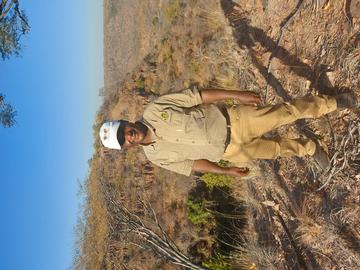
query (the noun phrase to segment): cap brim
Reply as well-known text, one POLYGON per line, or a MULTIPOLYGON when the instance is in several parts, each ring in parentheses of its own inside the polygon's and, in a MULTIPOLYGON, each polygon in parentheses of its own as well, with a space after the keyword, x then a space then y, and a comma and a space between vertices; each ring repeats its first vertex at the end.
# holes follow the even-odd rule
POLYGON ((124 121, 122 120, 121 119, 120 124, 117 131, 117 139, 120 146, 124 146, 123 145, 125 141, 124 134, 124 129, 127 122, 128 121, 124 121))

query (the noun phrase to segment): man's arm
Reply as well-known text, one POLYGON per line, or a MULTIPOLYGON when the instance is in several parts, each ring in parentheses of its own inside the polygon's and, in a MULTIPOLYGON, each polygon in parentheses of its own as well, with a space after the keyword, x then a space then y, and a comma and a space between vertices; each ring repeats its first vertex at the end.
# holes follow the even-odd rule
POLYGON ((238 100, 241 104, 252 105, 257 105, 261 103, 261 100, 259 95, 255 93, 247 91, 228 90, 212 89, 204 89, 199 92, 201 92, 202 102, 206 104, 215 102, 219 101, 223 101, 229 99, 234 99, 238 100))
POLYGON ((193 171, 205 173, 210 172, 210 173, 221 174, 237 177, 245 176, 249 174, 249 170, 248 168, 230 167, 222 167, 218 165, 217 164, 204 159, 200 160, 198 160, 194 161, 192 169, 193 171))

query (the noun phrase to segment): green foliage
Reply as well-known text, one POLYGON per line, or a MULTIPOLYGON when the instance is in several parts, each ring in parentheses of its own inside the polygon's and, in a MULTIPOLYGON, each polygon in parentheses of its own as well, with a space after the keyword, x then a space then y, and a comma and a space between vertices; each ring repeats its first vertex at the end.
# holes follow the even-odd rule
POLYGON ((200 64, 197 60, 193 59, 189 62, 188 66, 191 72, 196 73, 198 73, 200 70, 200 64))
POLYGON ((235 103, 233 99, 228 99, 223 102, 225 103, 227 107, 231 107, 231 106, 235 105, 235 103))
POLYGON ((215 187, 231 187, 232 181, 233 183, 234 178, 230 176, 222 175, 211 173, 205 173, 201 178, 205 183, 208 189, 209 188, 211 190, 215 187))
POLYGON ((110 1, 110 14, 109 12, 110 16, 108 17, 112 18, 110 17, 115 17, 118 13, 117 1, 110 1))
MULTIPOLYGON (((207 188, 211 190, 215 187, 220 187, 218 188, 225 187, 231 187, 232 182, 234 181, 234 177, 230 176, 216 174, 210 173, 205 173, 202 177, 201 175, 202 182, 203 180, 207 187, 207 188)), ((229 166, 229 162, 224 160, 220 160, 218 163, 218 165, 223 167, 227 167, 229 166)))
POLYGON ((12 55, 19 55, 21 47, 20 42, 21 36, 26 34, 30 31, 30 27, 28 23, 28 19, 24 11, 19 9, 19 2, 16 1, 13 5, 10 6, 10 0, 7 7, 5 3, 1 3, 5 5, 5 6, 1 8, 0 13, 2 17, 0 19, 0 53, 3 60, 7 59, 12 55), (8 11, 8 7, 10 8, 8 11))
POLYGON ((201 264, 204 266, 212 270, 229 270, 231 269, 229 261, 229 258, 221 254, 217 254, 201 264))
POLYGON ((206 205, 207 201, 204 200, 199 202, 195 202, 193 198, 189 197, 187 201, 188 213, 188 217, 193 224, 196 225, 204 225, 208 223, 209 219, 211 219, 213 215, 206 210, 206 205))
POLYGON ((160 43, 157 47, 157 48, 159 51, 158 62, 160 63, 164 63, 169 60, 172 60, 174 51, 174 49, 171 45, 168 39, 164 38, 165 39, 162 39, 160 43))
POLYGON ((170 22, 171 22, 177 18, 179 16, 180 12, 180 1, 178 0, 172 0, 167 7, 164 12, 165 18, 170 22))
POLYGON ((135 84, 138 89, 145 89, 145 78, 143 76, 139 76, 135 81, 135 84))
POLYGON ((218 163, 219 166, 225 167, 229 167, 230 166, 230 162, 225 160, 220 160, 218 163))
POLYGON ((158 16, 155 16, 152 20, 152 25, 155 26, 159 25, 159 22, 160 20, 158 16))
POLYGON ((16 110, 12 107, 12 105, 5 103, 4 98, 5 98, 1 93, 0 95, 0 123, 6 128, 13 126, 16 122, 15 117, 17 114, 16 110))

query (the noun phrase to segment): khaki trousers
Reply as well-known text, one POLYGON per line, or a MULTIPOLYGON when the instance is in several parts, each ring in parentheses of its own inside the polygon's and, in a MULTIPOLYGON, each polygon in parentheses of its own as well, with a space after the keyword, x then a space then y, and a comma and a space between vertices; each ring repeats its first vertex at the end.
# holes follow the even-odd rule
POLYGON ((239 106, 228 108, 231 126, 231 139, 222 159, 235 163, 241 163, 256 159, 274 159, 277 157, 284 157, 313 155, 317 145, 310 139, 288 139, 284 138, 274 139, 270 139, 263 137, 264 134, 283 125, 291 123, 299 119, 308 118, 316 118, 333 111, 337 108, 336 102, 335 98, 323 95, 300 98, 280 104, 262 107, 244 106, 239 106))

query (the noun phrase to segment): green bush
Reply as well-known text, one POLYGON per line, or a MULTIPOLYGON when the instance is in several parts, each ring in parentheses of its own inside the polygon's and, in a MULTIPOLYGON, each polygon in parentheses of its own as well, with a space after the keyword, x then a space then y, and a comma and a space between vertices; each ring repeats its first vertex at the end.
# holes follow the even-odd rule
POLYGON ((216 174, 210 173, 205 173, 201 178, 205 183, 208 189, 209 188, 211 190, 215 187, 231 187, 232 181, 233 183, 234 178, 230 176, 216 174))
MULTIPOLYGON (((231 187, 231 185, 234 179, 234 177, 230 176, 216 174, 210 173, 206 173, 202 176, 201 177, 202 181, 204 181, 208 189, 212 190, 215 187, 231 187)), ((224 160, 220 160, 218 163, 219 166, 223 167, 227 167, 230 165, 229 162, 228 162, 224 160)))
POLYGON ((180 12, 180 1, 178 0, 172 0, 167 7, 164 12, 165 18, 170 22, 171 22, 179 16, 180 12))
POLYGON ((215 256, 210 258, 206 261, 202 263, 203 266, 208 268, 212 270, 229 270, 231 269, 228 257, 225 256, 221 254, 216 254, 215 256))
POLYGON ((135 79, 135 84, 138 89, 143 89, 141 90, 145 89, 145 78, 143 76, 139 76, 139 77, 135 79))
POLYGON ((207 201, 195 202, 190 196, 187 201, 188 213, 188 217, 193 224, 196 225, 204 225, 208 223, 209 219, 211 219, 213 215, 206 210, 206 205, 207 201))
POLYGON ((158 16, 155 16, 152 20, 152 25, 155 26, 159 25, 159 22, 160 20, 158 16))

